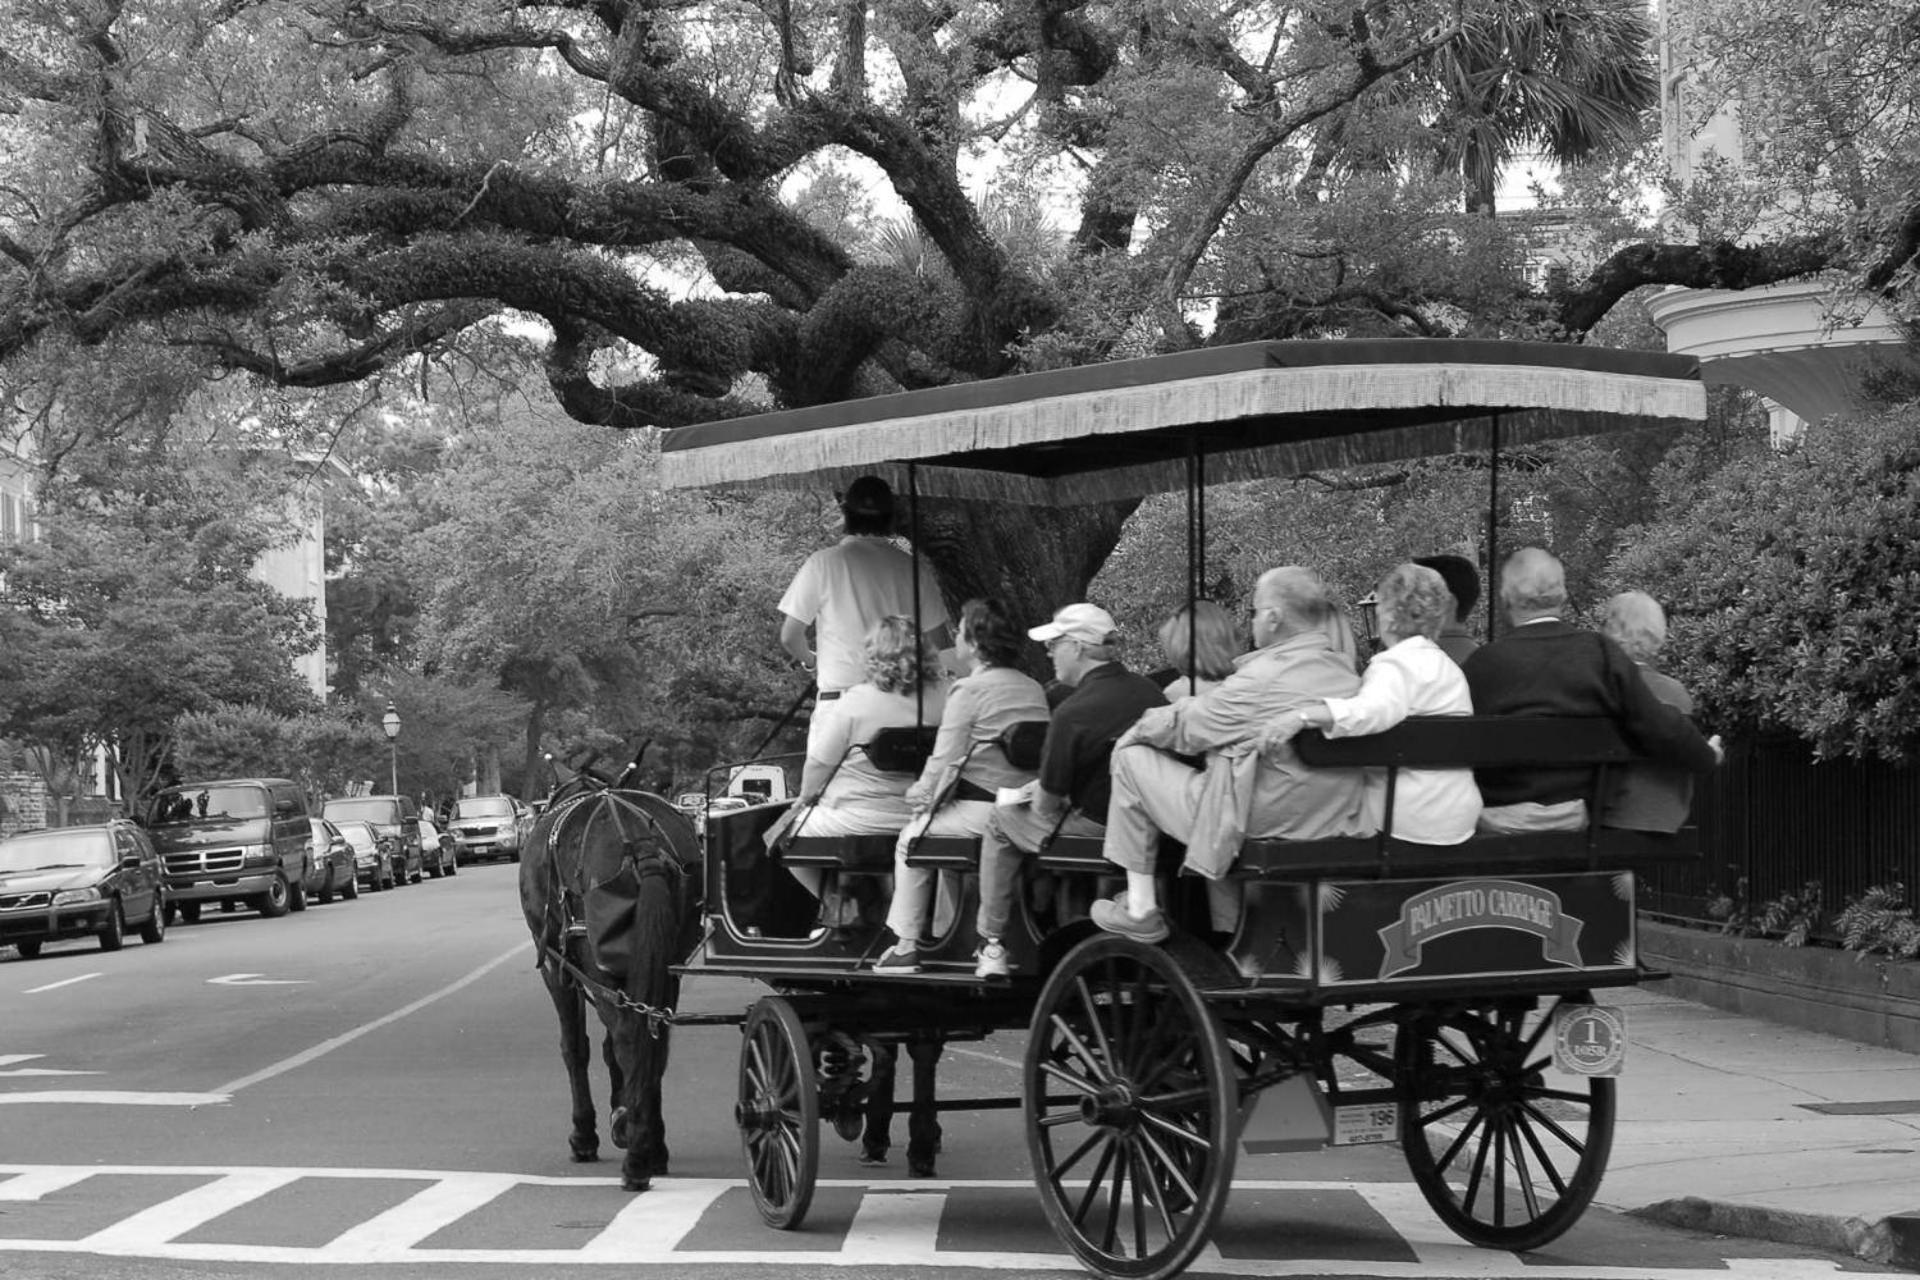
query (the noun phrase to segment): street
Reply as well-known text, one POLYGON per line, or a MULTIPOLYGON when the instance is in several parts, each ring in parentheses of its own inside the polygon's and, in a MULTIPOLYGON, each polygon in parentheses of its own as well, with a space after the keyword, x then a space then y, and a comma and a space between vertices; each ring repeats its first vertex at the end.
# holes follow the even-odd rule
MULTIPOLYGON (((855 1145, 824 1135, 819 1192, 803 1231, 782 1234, 762 1227, 743 1184, 732 1110, 739 1033, 728 1025, 678 1031, 666 1098, 673 1173, 641 1197, 621 1192, 602 1114, 603 1163, 581 1167, 566 1158, 567 1102, 556 1027, 519 914, 513 865, 466 866, 458 876, 267 921, 245 912, 174 927, 165 942, 103 955, 91 942, 57 944, 36 961, 0 960, 0 1276, 252 1276, 325 1263, 331 1275, 453 1276, 493 1263, 490 1274, 604 1274, 609 1263, 669 1275, 766 1265, 793 1272, 1078 1274, 1046 1226, 1029 1181, 1018 1112, 949 1113, 939 1179, 906 1179, 903 1116, 889 1166, 862 1168, 855 1145)), ((1687 1233, 1596 1208, 1554 1246, 1526 1257, 1466 1247, 1432 1217, 1391 1145, 1243 1158, 1224 1221, 1194 1273, 1254 1276, 1682 1277, 1694 1274, 1795 1277, 1874 1268, 1803 1249, 1687 1233)), ((1017 1087, 1018 1036, 951 1047, 941 1069, 944 1096, 1003 1096, 1017 1087)), ((692 978, 684 1009, 742 1011, 764 989, 738 980, 692 978)))

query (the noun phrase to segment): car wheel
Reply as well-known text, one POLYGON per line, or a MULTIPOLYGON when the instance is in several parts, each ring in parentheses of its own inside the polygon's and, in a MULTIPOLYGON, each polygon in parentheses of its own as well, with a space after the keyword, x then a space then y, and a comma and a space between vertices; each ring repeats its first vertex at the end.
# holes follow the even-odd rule
POLYGON ((39 939, 29 941, 21 941, 14 944, 21 959, 30 960, 37 958, 41 953, 43 944, 39 939))
POLYGON ((432 866, 427 868, 427 874, 436 879, 442 878, 444 874, 444 869, 437 860, 432 866))
POLYGON ((169 926, 176 920, 179 908, 173 902, 166 902, 163 913, 165 921, 169 926))
POLYGON ((318 893, 317 899, 319 903, 323 905, 332 903, 335 894, 333 869, 329 867, 326 878, 318 893))
POLYGON ((180 918, 183 923, 192 924, 199 922, 202 915, 202 904, 198 901, 189 901, 178 904, 180 918))
POLYGON ((257 898, 255 905, 260 915, 265 918, 276 918, 286 915, 289 909, 290 891, 288 883, 282 875, 275 873, 268 890, 257 898))
POLYGON ((304 912, 308 906, 304 877, 289 884, 288 889, 288 909, 293 912, 304 912))
POLYGON ((457 856, 448 859, 445 866, 445 874, 450 877, 456 875, 459 865, 459 861, 457 856))
POLYGON ((348 879, 343 888, 342 893, 343 898, 350 901, 358 899, 359 893, 359 888, 356 877, 348 879))
POLYGON ((150 945, 159 943, 164 940, 168 923, 173 912, 172 904, 163 904, 157 896, 150 918, 141 926, 140 935, 143 943, 150 945))
POLYGON ((114 899, 110 904, 107 918, 98 935, 100 950, 108 952, 121 950, 125 940, 125 924, 122 906, 118 899, 114 899))

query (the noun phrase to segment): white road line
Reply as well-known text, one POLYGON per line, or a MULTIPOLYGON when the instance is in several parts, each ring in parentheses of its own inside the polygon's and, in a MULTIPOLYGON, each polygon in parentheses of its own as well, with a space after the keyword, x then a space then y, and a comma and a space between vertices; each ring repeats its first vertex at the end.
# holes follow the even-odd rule
POLYGON ((370 1260, 406 1255, 415 1244, 481 1208, 511 1188, 519 1180, 510 1174, 459 1174, 440 1179, 405 1200, 339 1235, 326 1247, 329 1256, 370 1260))
POLYGON ((889 1263, 900 1266, 938 1264, 938 1232, 947 1201, 945 1193, 871 1192, 863 1196, 834 1264, 839 1265, 867 1265, 889 1263))
POLYGON ((77 1242, 91 1251, 115 1253, 155 1250, 202 1225, 294 1180, 290 1170, 232 1172, 210 1183, 189 1190, 136 1213, 77 1242))
POLYGON ((0 1056, 0 1068, 5 1068, 44 1057, 44 1054, 7 1054, 0 1056))
POLYGON ((0 1202, 31 1202, 78 1184, 93 1176, 94 1170, 86 1168, 50 1168, 29 1170, 15 1174, 0 1184, 0 1202))
POLYGON ((69 986, 102 976, 103 972, 93 972, 24 990, 21 994, 37 994, 69 986))
POLYGON ((661 1180, 654 1181, 652 1190, 636 1196, 616 1214, 607 1227, 579 1248, 580 1261, 631 1259, 636 1254, 670 1253, 696 1227, 702 1216, 732 1184, 721 1180, 661 1180))
POLYGON ((373 1031, 397 1021, 471 985, 494 969, 533 947, 529 938, 450 984, 392 1012, 255 1072, 218 1087, 220 1093, 232 1094, 307 1064, 373 1031))
POLYGON ((69 1105, 78 1104, 191 1108, 224 1104, 231 1100, 227 1093, 214 1093, 63 1090, 30 1092, 0 1092, 0 1105, 47 1104, 69 1105))

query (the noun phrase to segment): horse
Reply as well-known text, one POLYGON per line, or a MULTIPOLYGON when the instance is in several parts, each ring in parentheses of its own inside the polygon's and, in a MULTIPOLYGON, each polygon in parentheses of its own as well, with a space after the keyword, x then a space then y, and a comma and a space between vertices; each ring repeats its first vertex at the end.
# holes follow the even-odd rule
POLYGON ((521 857, 519 884, 523 912, 538 949, 538 968, 560 1019, 562 1057, 568 1071, 572 1108, 569 1148, 573 1162, 592 1162, 600 1155, 589 1077, 590 1045, 585 1009, 591 1001, 605 1029, 602 1051, 611 1082, 610 1137, 624 1151, 623 1188, 640 1193, 669 1168, 660 1097, 681 981, 671 968, 691 955, 701 935, 702 849, 689 820, 666 801, 645 792, 621 789, 616 781, 585 772, 560 785, 532 831, 521 857))

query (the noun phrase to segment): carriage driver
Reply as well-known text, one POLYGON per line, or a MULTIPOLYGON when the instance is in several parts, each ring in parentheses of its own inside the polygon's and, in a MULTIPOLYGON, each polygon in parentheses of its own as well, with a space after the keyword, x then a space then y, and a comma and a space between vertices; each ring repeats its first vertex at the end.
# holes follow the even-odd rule
MULTIPOLYGON (((890 541, 894 519, 894 494, 883 479, 869 475, 853 480, 840 500, 846 534, 836 545, 814 552, 800 567, 779 603, 781 646, 816 677, 817 701, 825 704, 866 679, 862 645, 868 632, 885 617, 914 615, 914 558, 890 541), (808 645, 807 630, 814 628, 814 648, 808 645)), ((919 564, 920 627, 938 651, 950 644, 944 603, 928 565, 919 564)))
POLYGON ((1046 645, 1057 680, 1072 690, 1054 709, 1042 747, 1038 777, 1024 788, 1020 803, 997 805, 985 825, 981 843, 977 929, 981 940, 976 971, 980 978, 1006 977, 1010 966, 1002 940, 1009 923, 1023 855, 1035 852, 1055 834, 1098 836, 1103 832, 1109 797, 1109 758, 1115 741, 1147 710, 1166 705, 1165 695, 1156 683, 1127 669, 1115 656, 1116 624, 1106 609, 1078 602, 1059 609, 1050 622, 1029 630, 1028 635, 1046 645))
POLYGON ((1102 929, 1151 943, 1166 939, 1170 929, 1159 906, 1155 876, 1160 834, 1189 843, 1187 866, 1209 877, 1213 927, 1223 932, 1234 929, 1240 901, 1224 879, 1245 834, 1310 840, 1371 832, 1364 769, 1306 769, 1289 746, 1278 757, 1261 756, 1261 738, 1277 717, 1305 706, 1355 694, 1361 686, 1352 662, 1329 625, 1338 608, 1321 578, 1308 568, 1289 566, 1268 570, 1256 583, 1253 598, 1252 651, 1236 659, 1234 672, 1217 686, 1165 708, 1149 711, 1116 744, 1112 758, 1112 794, 1104 845, 1104 856, 1126 871, 1128 888, 1122 899, 1094 903, 1091 918, 1102 929), (1208 758, 1204 772, 1177 757, 1201 754, 1208 758))

